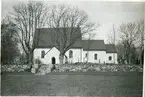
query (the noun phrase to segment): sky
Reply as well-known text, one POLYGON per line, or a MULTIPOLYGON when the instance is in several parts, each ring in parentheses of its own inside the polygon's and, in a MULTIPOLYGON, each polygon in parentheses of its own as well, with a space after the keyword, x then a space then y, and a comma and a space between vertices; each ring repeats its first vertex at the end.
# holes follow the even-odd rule
MULTIPOLYGON (((45 4, 51 5, 54 4, 67 4, 78 7, 79 9, 84 11, 88 14, 90 21, 95 22, 95 23, 100 25, 101 26, 97 27, 95 31, 92 32, 96 34, 93 39, 101 39, 105 41, 105 43, 108 43, 108 37, 111 32, 112 34, 113 24, 116 31, 116 37, 119 38, 118 34, 118 29, 119 27, 122 23, 137 22, 144 19, 144 7, 145 3, 141 2, 119 2, 111 1, 113 2, 101 1, 91 1, 73 0, 69 1, 63 0, 56 1, 44 0, 40 0, 45 4)), ((10 12, 12 12, 12 7, 15 5, 20 3, 21 2, 26 2, 29 0, 2 0, 2 9, 1 14, 2 12, 2 18, 5 17, 6 14, 10 12)))

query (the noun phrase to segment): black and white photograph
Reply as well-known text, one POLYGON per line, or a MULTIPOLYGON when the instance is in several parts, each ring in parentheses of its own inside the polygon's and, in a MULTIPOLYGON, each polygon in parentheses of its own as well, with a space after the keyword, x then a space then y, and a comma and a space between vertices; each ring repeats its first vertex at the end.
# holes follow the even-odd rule
POLYGON ((82 0, 1 0, 1 67, 0 71, 1 81, 1 96, 63 96, 67 97, 69 96, 86 97, 90 96, 94 97, 145 97, 145 93, 144 52, 145 35, 144 30, 145 8, 145 4, 144 0, 135 2, 131 1, 114 1, 82 0))

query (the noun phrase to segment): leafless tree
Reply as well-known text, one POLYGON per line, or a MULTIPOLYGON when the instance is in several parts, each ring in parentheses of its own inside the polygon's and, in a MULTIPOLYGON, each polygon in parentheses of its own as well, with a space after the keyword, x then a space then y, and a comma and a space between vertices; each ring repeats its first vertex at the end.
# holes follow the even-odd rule
POLYGON ((88 42, 87 51, 87 63, 89 59, 89 52, 90 46, 92 43, 92 41, 91 41, 94 37, 96 34, 94 33, 88 33, 88 39, 87 37, 88 42))
POLYGON ((137 40, 139 33, 139 29, 140 29, 136 23, 128 23, 126 24, 122 24, 119 29, 120 33, 120 38, 121 38, 123 42, 122 42, 124 45, 124 49, 127 49, 125 50, 127 54, 126 55, 127 59, 127 63, 131 64, 129 63, 131 63, 132 51, 131 52, 133 45, 134 47, 134 44, 137 40))
MULTIPOLYGON (((108 38, 108 44, 114 44, 115 46, 116 42, 116 31, 114 27, 114 25, 113 23, 112 31, 113 32, 109 33, 108 38)), ((113 55, 114 62, 115 64, 115 52, 113 55)))
POLYGON ((95 24, 89 21, 88 15, 83 11, 78 9, 79 8, 68 6, 70 5, 55 5, 51 6, 49 19, 48 22, 48 27, 50 28, 54 28, 56 33, 53 38, 54 43, 59 50, 60 52, 60 64, 64 64, 63 63, 64 56, 66 51, 69 50, 76 41, 81 38, 81 36, 85 34, 94 30, 95 28, 95 24), (81 31, 81 34, 78 34, 79 31, 81 31), (61 30, 57 28, 62 28, 61 30), (77 28, 79 29, 76 29, 77 28))
POLYGON ((108 34, 108 44, 114 44, 115 46, 116 40, 116 31, 114 27, 114 25, 113 23, 112 32, 108 34))
POLYGON ((144 36, 145 38, 144 29, 144 21, 142 20, 138 22, 138 26, 139 30, 138 29, 139 35, 139 37, 137 42, 139 42, 140 52, 140 57, 139 55, 140 59, 139 57, 140 61, 140 65, 144 63, 141 62, 143 61, 142 56, 142 55, 144 48, 144 38, 145 40, 144 36))
POLYGON ((33 59, 33 52, 34 48, 33 43, 35 43, 34 39, 34 35, 36 28, 40 28, 44 26, 48 17, 47 16, 48 14, 47 13, 48 11, 46 7, 43 3, 39 2, 29 1, 31 2, 25 3, 21 3, 17 5, 16 4, 13 8, 12 17, 14 20, 14 21, 16 24, 19 31, 18 32, 20 33, 17 33, 18 36, 23 49, 25 53, 29 59, 29 63, 31 64, 33 59))
POLYGON ((116 48, 117 50, 118 62, 124 64, 126 59, 125 51, 124 46, 122 43, 121 41, 121 43, 117 43, 116 48))

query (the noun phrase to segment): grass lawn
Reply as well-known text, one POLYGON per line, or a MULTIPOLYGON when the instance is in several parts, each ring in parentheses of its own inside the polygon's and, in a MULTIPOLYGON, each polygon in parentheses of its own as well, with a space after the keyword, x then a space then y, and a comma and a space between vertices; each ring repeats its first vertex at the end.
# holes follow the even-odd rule
POLYGON ((1 88, 1 95, 4 96, 88 96, 107 97, 142 97, 142 93, 143 75, 142 73, 121 73, 123 72, 117 73, 90 73, 54 73, 56 72, 45 75, 35 75, 23 73, 3 73, 1 77, 2 81, 1 88))

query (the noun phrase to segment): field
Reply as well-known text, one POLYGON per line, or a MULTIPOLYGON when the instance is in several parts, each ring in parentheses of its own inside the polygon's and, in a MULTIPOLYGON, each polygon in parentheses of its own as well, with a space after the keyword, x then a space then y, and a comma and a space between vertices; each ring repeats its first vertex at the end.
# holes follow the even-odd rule
POLYGON ((143 75, 142 73, 134 72, 120 72, 114 73, 108 72, 97 72, 75 73, 63 73, 53 72, 47 75, 35 75, 27 73, 3 73, 1 77, 2 81, 1 88, 1 95, 4 96, 88 96, 107 97, 142 97, 142 93, 143 75))

